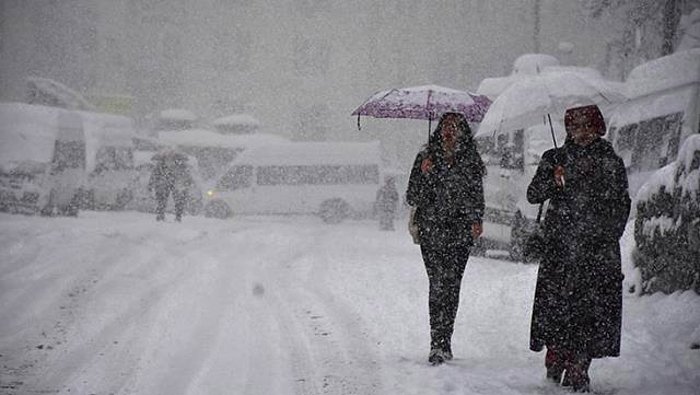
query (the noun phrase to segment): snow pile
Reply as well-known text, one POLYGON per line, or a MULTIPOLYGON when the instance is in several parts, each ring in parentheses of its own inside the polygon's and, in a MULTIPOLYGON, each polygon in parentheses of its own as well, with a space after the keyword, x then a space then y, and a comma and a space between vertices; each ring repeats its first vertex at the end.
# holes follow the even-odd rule
POLYGON ((688 196, 690 200, 698 201, 698 192, 700 188, 700 135, 696 134, 687 138, 684 143, 681 149, 677 160, 679 169, 676 176, 676 180, 682 196, 688 196))
POLYGON ((236 114, 216 119, 212 122, 212 126, 220 133, 245 134, 253 133, 260 128, 260 123, 254 116, 247 114, 236 114))
POLYGON ((679 152, 677 160, 654 173, 638 192, 636 200, 635 239, 638 249, 633 255, 636 265, 641 271, 642 284, 645 292, 663 291, 672 292, 676 290, 693 289, 700 293, 700 268, 697 264, 700 260, 700 202, 698 191, 700 184, 700 135, 693 135, 686 139, 679 152))

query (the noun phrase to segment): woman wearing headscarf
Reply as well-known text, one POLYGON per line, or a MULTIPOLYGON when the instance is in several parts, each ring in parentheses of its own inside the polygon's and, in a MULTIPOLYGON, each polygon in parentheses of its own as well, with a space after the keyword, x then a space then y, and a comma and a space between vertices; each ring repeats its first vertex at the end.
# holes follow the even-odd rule
POLYGON ((463 115, 458 113, 447 113, 442 116, 426 147, 418 154, 410 175, 406 197, 408 203, 416 210, 413 218, 417 231, 422 255, 429 281, 429 307, 431 340, 429 358, 430 364, 440 364, 452 358, 451 340, 458 307, 461 282, 473 242, 481 235, 484 206, 482 179, 485 173, 485 168, 474 143, 469 125, 463 115))
POLYGON ((606 130, 604 119, 596 105, 569 108, 565 115, 567 139, 563 147, 545 152, 527 191, 528 202, 539 205, 550 200, 543 226, 548 248, 539 266, 531 323, 530 349, 539 352, 546 346, 545 365, 548 379, 571 387, 576 392, 588 392, 590 380, 588 370, 592 359, 619 356, 622 307, 622 278, 619 240, 624 230, 630 209, 627 178, 624 164, 609 142, 601 138, 606 130))

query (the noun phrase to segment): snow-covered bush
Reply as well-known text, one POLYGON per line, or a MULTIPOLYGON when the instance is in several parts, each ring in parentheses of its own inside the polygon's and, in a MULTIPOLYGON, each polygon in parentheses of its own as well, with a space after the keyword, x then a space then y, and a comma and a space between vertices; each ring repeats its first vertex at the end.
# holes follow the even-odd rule
POLYGON ((640 190, 637 196, 637 211, 634 233, 637 249, 633 255, 635 265, 640 269, 644 294, 659 291, 669 293, 678 290, 693 289, 700 294, 700 135, 693 135, 687 139, 680 151, 676 161, 657 171, 640 190))

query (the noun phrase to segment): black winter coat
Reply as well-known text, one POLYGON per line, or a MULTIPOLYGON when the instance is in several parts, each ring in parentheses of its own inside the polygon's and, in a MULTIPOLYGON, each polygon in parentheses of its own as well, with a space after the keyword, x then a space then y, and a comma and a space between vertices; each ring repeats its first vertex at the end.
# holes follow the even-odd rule
POLYGON ((414 220, 418 228, 420 243, 436 247, 447 247, 461 245, 472 246, 471 224, 480 223, 484 209, 483 184, 483 163, 475 147, 471 146, 455 152, 454 164, 450 165, 437 154, 431 154, 427 148, 418 153, 410 175, 406 197, 408 204, 416 208, 414 220), (421 171, 421 164, 426 157, 431 157, 433 164, 432 170, 426 174, 421 171))
POLYGON ((546 151, 527 192, 528 202, 538 204, 550 200, 544 223, 544 231, 548 244, 547 252, 539 266, 531 326, 530 348, 537 352, 546 345, 586 354, 592 358, 619 356, 622 306, 622 278, 619 240, 624 230, 630 209, 627 177, 623 162, 607 140, 599 139, 584 148, 567 141, 563 148, 546 151), (553 176, 554 166, 560 163, 565 169, 565 186, 558 189, 553 176))

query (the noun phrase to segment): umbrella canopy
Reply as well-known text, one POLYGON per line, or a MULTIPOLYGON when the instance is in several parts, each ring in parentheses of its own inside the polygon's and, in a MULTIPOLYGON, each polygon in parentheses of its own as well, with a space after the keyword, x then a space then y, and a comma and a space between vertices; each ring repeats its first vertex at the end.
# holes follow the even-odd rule
POLYGON ((595 104, 604 110, 625 100, 625 96, 621 92, 622 84, 616 83, 574 72, 549 72, 530 77, 524 78, 512 84, 495 99, 482 121, 476 137, 493 135, 499 132, 505 132, 525 128, 546 122, 548 116, 562 122, 566 108, 582 105, 595 104))
POLYGON ((463 91, 456 90, 436 85, 420 86, 387 90, 376 93, 356 109, 351 115, 358 115, 358 127, 359 125, 359 116, 369 116, 377 118, 399 118, 432 120, 437 119, 443 114, 449 112, 462 113, 469 122, 480 122, 488 109, 491 102, 487 97, 463 91))

